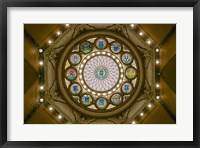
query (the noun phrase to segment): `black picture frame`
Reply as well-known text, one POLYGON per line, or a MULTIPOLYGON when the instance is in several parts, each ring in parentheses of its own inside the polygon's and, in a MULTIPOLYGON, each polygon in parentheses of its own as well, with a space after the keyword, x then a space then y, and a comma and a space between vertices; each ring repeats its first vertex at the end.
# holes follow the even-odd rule
POLYGON ((200 70, 199 66, 200 58, 199 52, 200 34, 200 4, 199 0, 114 0, 64 0, 0 0, 0 38, 0 102, 0 146, 6 148, 15 147, 13 148, 29 147, 27 148, 36 147, 99 147, 157 147, 171 147, 169 148, 178 147, 200 147, 200 127, 199 129, 200 122, 200 118, 199 83, 199 78, 200 70), (87 141, 83 142, 79 141, 60 142, 50 141, 39 141, 7 141, 7 59, 7 7, 193 7, 193 137, 194 137, 193 141, 154 141, 150 142, 146 141, 132 141, 125 142, 119 141, 115 142, 109 141, 91 141, 87 141))

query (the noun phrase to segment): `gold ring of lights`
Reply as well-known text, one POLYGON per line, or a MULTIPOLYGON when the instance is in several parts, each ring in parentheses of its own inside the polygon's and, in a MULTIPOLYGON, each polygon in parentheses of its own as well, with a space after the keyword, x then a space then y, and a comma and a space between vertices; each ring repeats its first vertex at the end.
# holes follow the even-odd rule
POLYGON ((144 64, 141 56, 139 50, 138 52, 137 46, 132 43, 119 33, 106 30, 96 31, 97 30, 94 31, 86 32, 73 38, 69 44, 67 44, 59 58, 57 68, 57 77, 58 87, 62 96, 70 106, 81 114, 92 117, 103 118, 118 115, 123 112, 129 107, 134 104, 136 100, 139 96, 144 84, 145 77, 144 64), (79 44, 89 38, 99 37, 110 37, 122 42, 130 51, 134 56, 134 57, 137 62, 137 72, 138 70, 137 77, 138 77, 134 92, 130 93, 131 96, 127 101, 115 108, 107 110, 99 110, 95 111, 90 109, 87 109, 83 107, 79 104, 73 100, 72 96, 69 91, 66 85, 64 78, 63 69, 65 69, 65 66, 67 59, 66 57, 69 57, 71 53, 71 50, 75 48, 79 44))

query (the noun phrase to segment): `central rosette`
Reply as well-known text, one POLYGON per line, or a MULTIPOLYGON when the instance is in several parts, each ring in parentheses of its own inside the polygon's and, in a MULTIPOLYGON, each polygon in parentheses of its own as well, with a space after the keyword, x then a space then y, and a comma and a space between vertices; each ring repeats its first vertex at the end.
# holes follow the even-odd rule
POLYGON ((95 75, 97 79, 102 80, 106 79, 108 75, 108 71, 106 67, 100 66, 101 67, 97 67, 95 71, 95 75))
POLYGON ((113 58, 110 54, 108 55, 104 55, 101 53, 98 54, 100 55, 92 55, 86 58, 87 60, 85 61, 82 74, 84 82, 88 89, 91 89, 92 91, 101 92, 107 92, 112 89, 119 83, 120 75, 120 69, 117 62, 116 61, 117 59, 114 55, 113 58))

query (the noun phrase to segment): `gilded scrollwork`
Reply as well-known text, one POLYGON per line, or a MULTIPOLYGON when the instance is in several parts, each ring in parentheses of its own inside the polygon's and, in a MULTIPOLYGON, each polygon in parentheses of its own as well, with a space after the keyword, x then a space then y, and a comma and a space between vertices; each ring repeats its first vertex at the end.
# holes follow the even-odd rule
POLYGON ((142 55, 144 59, 145 67, 147 69, 149 65, 149 64, 151 61, 153 57, 153 52, 146 49, 140 46, 137 46, 142 55))
POLYGON ((79 24, 75 26, 73 31, 72 38, 73 38, 80 34, 81 33, 91 30, 95 30, 95 27, 92 26, 88 24, 79 24))
POLYGON ((48 92, 48 95, 50 99, 57 102, 66 103, 62 98, 60 94, 59 93, 57 86, 57 82, 54 80, 51 87, 50 88, 48 92))
POLYGON ((116 24, 112 24, 114 25, 107 27, 108 30, 116 31, 117 32, 124 35, 126 38, 129 38, 129 35, 127 29, 127 25, 116 24))
POLYGON ((128 119, 128 115, 130 111, 130 109, 127 109, 126 111, 122 113, 117 116, 109 118, 106 120, 113 122, 115 124, 122 124, 126 123, 128 119))
POLYGON ((53 48, 55 49, 50 50, 48 55, 49 61, 52 65, 52 66, 55 70, 56 64, 58 59, 57 59, 59 56, 61 52, 64 48, 64 45, 61 46, 57 48, 53 48))
POLYGON ((72 110, 72 112, 74 116, 75 122, 78 124, 90 124, 90 123, 95 121, 96 119, 97 118, 87 117, 83 115, 82 115, 76 111, 74 110, 72 110))
POLYGON ((147 80, 146 78, 144 85, 143 92, 138 98, 137 101, 138 103, 139 101, 148 99, 152 97, 153 93, 151 86, 150 86, 148 81, 147 80))

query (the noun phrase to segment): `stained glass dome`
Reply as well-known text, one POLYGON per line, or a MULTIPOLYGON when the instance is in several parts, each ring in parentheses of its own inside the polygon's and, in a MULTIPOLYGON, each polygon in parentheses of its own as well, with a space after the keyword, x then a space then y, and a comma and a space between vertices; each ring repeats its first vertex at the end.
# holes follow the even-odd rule
POLYGON ((108 116, 112 114, 118 113, 118 111, 121 111, 133 102, 139 92, 139 82, 142 82, 143 75, 141 75, 142 65, 140 57, 138 52, 129 44, 127 46, 128 41, 124 41, 123 38, 117 38, 110 35, 105 35, 101 33, 95 33, 95 35, 91 35, 85 36, 79 39, 75 42, 71 46, 67 47, 61 59, 59 71, 58 75, 61 83, 61 89, 63 90, 63 94, 68 102, 76 109, 82 113, 92 116, 108 116), (60 73, 64 73, 64 75, 60 75, 60 73))

